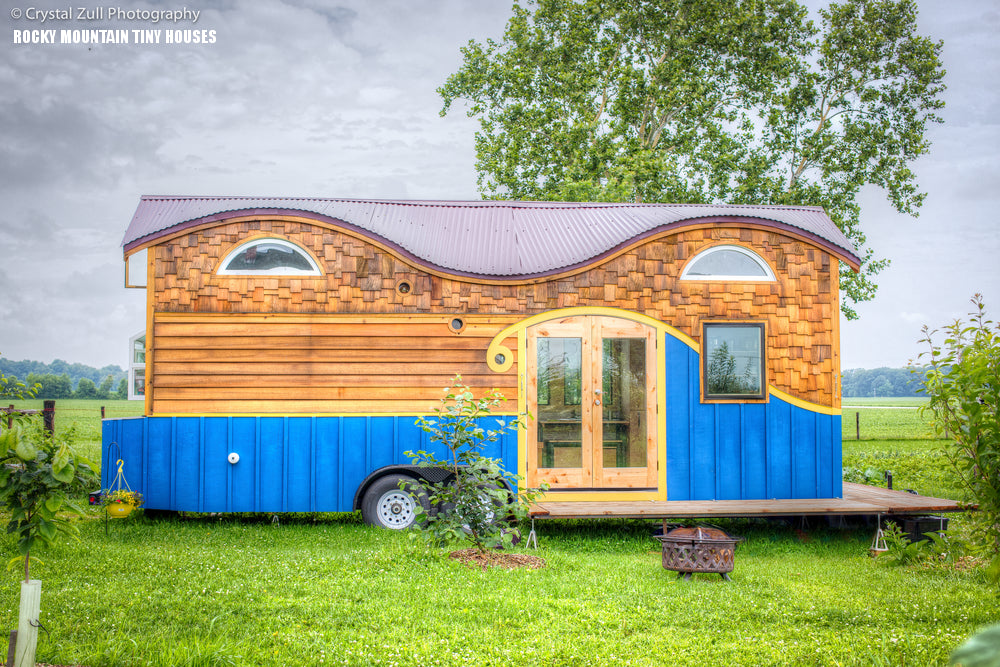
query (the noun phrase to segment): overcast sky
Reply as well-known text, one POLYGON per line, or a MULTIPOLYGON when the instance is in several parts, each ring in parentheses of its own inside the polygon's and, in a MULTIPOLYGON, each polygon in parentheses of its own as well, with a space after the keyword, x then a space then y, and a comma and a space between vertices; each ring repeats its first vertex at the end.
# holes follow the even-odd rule
MULTIPOLYGON (((476 199, 472 121, 455 112, 442 120, 436 88, 460 65, 459 48, 470 39, 500 38, 510 12, 511 0, 353 0, 336 3, 319 0, 224 0, 192 4, 201 15, 174 23, 109 16, 108 4, 1 1, 3 26, 0 68, 0 249, 0 353, 7 358, 126 365, 128 337, 144 328, 144 290, 124 290, 120 240, 142 194, 476 199), (15 44, 15 30, 96 28, 215 30, 214 44, 15 44), (71 4, 95 14, 103 7, 105 20, 40 19, 41 9, 65 10, 71 4)), ((878 298, 857 308, 862 319, 842 326, 842 367, 903 366, 918 353, 921 325, 940 326, 967 312, 971 295, 982 291, 992 314, 1000 311, 1000 240, 995 219, 1000 206, 1000 13, 994 0, 920 0, 922 33, 945 41, 946 95, 945 124, 931 129, 932 154, 915 165, 921 185, 930 194, 918 220, 896 214, 876 189, 864 193, 862 219, 871 247, 893 264, 880 278, 878 298)), ((126 10, 182 11, 186 5, 124 0, 112 6, 126 10)))

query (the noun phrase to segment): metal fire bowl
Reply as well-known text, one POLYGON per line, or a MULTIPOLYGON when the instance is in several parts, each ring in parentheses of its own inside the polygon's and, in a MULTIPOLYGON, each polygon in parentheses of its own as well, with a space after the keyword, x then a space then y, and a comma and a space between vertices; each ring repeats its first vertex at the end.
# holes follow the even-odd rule
POLYGON ((743 538, 731 536, 721 529, 698 526, 690 528, 684 527, 675 529, 657 538, 662 544, 662 562, 665 569, 677 572, 686 579, 690 579, 692 573, 718 573, 729 581, 728 573, 734 570, 734 554, 736 546, 743 538))

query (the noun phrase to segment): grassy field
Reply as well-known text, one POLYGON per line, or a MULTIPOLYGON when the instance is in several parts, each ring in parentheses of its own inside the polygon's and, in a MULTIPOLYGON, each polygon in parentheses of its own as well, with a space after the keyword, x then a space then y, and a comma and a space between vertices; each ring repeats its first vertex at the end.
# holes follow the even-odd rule
MULTIPOLYGON (((892 472, 894 489, 911 489, 923 495, 960 499, 959 491, 955 489, 949 475, 947 461, 943 453, 944 442, 935 434, 930 419, 915 407, 925 404, 926 399, 867 399, 872 407, 843 408, 842 424, 844 480, 884 486, 886 472, 892 472), (860 427, 861 440, 856 439, 860 427)), ((866 399, 845 399, 846 402, 866 399)))
MULTIPOLYGON (((45 564, 32 568, 43 587, 39 661, 57 664, 111 665, 662 665, 944 665, 951 650, 977 628, 1000 621, 996 589, 975 569, 892 567, 867 555, 874 528, 866 524, 844 529, 757 521, 731 521, 722 526, 747 539, 738 549, 732 584, 707 574, 685 583, 663 568, 649 521, 538 522, 540 550, 548 566, 538 571, 471 570, 447 558, 448 549, 427 549, 402 534, 368 528, 354 515, 298 515, 281 517, 280 526, 261 516, 134 518, 105 524, 96 512, 80 523, 83 539, 40 553, 45 564)), ((911 437, 912 422, 893 438, 844 442, 845 465, 908 462, 910 481, 939 484, 942 496, 958 494, 941 471, 937 441, 911 437)), ((8 571, 0 584, 0 629, 14 629, 17 621, 17 575, 8 571)), ((76 418, 81 429, 98 429, 88 404, 76 418)), ((2 536, 3 553, 14 555, 12 539, 2 536)), ((951 520, 956 532, 962 533, 962 519, 951 520)))

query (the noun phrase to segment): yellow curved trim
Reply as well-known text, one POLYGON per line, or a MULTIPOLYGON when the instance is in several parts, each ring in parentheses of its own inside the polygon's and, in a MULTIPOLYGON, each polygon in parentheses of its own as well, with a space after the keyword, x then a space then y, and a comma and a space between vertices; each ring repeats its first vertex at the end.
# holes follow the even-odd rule
POLYGON ((506 339, 516 335, 522 340, 526 329, 537 324, 555 319, 580 316, 605 316, 634 321, 647 325, 661 334, 666 333, 676 338, 700 354, 700 345, 686 334, 672 326, 644 314, 608 307, 593 307, 573 307, 548 311, 527 318, 506 327, 492 339, 487 351, 487 364, 493 372, 504 372, 510 369, 513 363, 513 356, 510 349, 502 344, 506 339), (495 358, 498 353, 505 356, 504 364, 495 364, 495 358))
POLYGON ((823 414, 837 416, 841 415, 841 409, 837 408, 833 408, 810 402, 794 397, 769 385, 768 390, 770 395, 780 399, 795 406, 806 410, 823 414))

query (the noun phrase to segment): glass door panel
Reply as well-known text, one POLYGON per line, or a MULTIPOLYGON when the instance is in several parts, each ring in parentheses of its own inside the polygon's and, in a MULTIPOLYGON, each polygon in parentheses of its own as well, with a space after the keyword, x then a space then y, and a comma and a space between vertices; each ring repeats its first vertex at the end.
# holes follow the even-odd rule
POLYGON ((646 338, 605 338, 602 342, 602 387, 601 391, 603 443, 602 460, 603 468, 647 468, 647 427, 646 338))
POLYGON ((536 352, 537 363, 536 454, 539 468, 583 468, 583 412, 581 403, 582 375, 582 338, 549 337, 537 339, 536 352))

